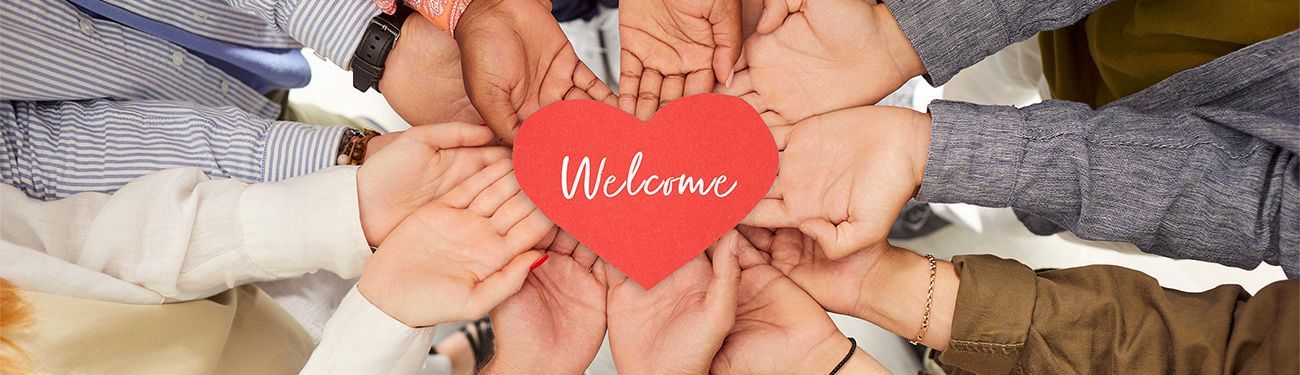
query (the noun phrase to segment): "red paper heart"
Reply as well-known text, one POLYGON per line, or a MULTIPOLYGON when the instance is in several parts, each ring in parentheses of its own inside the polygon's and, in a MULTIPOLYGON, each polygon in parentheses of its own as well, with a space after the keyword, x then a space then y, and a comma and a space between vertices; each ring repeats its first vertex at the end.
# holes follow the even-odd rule
POLYGON ((516 177, 526 195, 552 220, 640 285, 650 289, 705 249, 746 216, 768 191, 777 174, 778 154, 773 137, 756 112, 740 99, 724 95, 706 94, 677 99, 659 111, 646 123, 611 106, 594 101, 563 101, 548 106, 528 117, 516 136, 513 155, 516 177), (625 186, 634 157, 640 151, 643 157, 631 185, 625 186), (584 156, 591 162, 586 174, 577 174, 584 156), (594 186, 595 198, 588 199, 587 186, 594 186), (682 190, 681 175, 691 178, 682 190), (575 179, 590 174, 590 182, 575 179), (569 156, 567 172, 564 167, 564 157, 569 156), (671 189, 667 196, 660 190, 665 187, 671 189), (602 158, 605 162, 603 173, 599 171, 602 158), (572 197, 565 197, 565 183, 572 197), (645 189, 654 191, 655 195, 647 195, 645 189), (723 174, 727 178, 715 184, 723 174))

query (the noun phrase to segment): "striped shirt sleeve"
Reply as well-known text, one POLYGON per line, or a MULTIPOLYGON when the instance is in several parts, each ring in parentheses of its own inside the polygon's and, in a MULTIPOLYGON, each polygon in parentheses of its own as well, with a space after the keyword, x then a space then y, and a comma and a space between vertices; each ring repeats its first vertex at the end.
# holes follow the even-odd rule
POLYGON ((249 183, 277 181, 308 174, 334 165, 340 138, 346 126, 324 127, 263 119, 232 107, 210 108, 183 102, 86 100, 54 102, 0 101, 0 180, 20 189, 33 198, 53 200, 84 192, 114 192, 132 180, 156 171, 185 167, 199 169, 212 178, 230 178, 249 183))
POLYGON ((234 7, 260 15, 271 25, 307 46, 315 50, 318 55, 346 69, 350 68, 350 60, 370 19, 379 14, 381 10, 370 0, 226 0, 234 7))

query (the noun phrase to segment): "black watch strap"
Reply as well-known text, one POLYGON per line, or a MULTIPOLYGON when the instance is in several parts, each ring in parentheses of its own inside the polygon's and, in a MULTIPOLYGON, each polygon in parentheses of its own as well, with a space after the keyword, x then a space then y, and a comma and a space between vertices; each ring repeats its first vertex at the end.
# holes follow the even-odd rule
POLYGON ((354 54, 351 64, 353 75, 354 87, 363 93, 373 86, 379 92, 378 83, 382 76, 387 58, 400 35, 402 26, 408 15, 412 12, 410 8, 403 6, 398 6, 397 11, 392 14, 381 13, 370 21, 354 54))

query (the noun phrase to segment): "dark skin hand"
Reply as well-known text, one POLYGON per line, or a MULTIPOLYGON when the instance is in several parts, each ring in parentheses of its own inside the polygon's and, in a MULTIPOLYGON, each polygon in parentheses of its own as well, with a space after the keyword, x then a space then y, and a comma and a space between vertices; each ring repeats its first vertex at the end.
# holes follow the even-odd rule
POLYGON ((710 92, 716 82, 728 83, 740 54, 741 34, 741 12, 739 0, 644 0, 622 3, 619 10, 621 54, 619 107, 625 111, 645 120, 663 105, 680 97, 710 92))

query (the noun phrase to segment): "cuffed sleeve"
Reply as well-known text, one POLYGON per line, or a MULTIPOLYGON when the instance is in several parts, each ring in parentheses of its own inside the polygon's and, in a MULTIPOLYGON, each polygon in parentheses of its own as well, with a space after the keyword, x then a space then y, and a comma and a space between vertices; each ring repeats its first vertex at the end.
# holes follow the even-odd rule
POLYGON ((416 374, 423 365, 430 349, 435 332, 434 327, 412 328, 389 316, 370 302, 354 287, 343 300, 339 307, 326 325, 321 341, 303 370, 301 374, 416 374))
POLYGON ((371 253, 361 229, 356 186, 356 167, 345 166, 328 169, 311 175, 272 184, 251 185, 244 191, 239 204, 240 216, 247 247, 254 262, 267 272, 279 278, 291 277, 319 270, 328 270, 346 279, 359 276, 371 253))
POLYGON ((1036 273, 1020 263, 987 255, 957 257, 954 261, 960 280, 949 347, 939 358, 943 364, 982 374, 1039 373, 1263 373, 1300 366, 1294 352, 1300 345, 1300 313, 1297 308, 1300 280, 1276 281, 1252 297, 1238 286, 1226 285, 1195 294, 1161 288, 1156 280, 1137 271, 1114 266, 1091 266, 1036 273))
POLYGON ((351 58, 370 19, 379 14, 381 10, 370 0, 225 0, 237 8, 261 15, 269 24, 316 51, 318 55, 345 69, 349 68, 351 58))
POLYGON ((323 127, 291 122, 275 122, 268 127, 264 150, 262 181, 278 181, 304 175, 336 165, 338 152, 343 133, 348 128, 344 126, 323 127))
POLYGON ((927 70, 926 79, 935 86, 944 84, 961 70, 974 64, 1013 43, 1027 39, 1039 31, 1051 30, 1072 24, 1111 0, 1038 1, 1034 0, 966 0, 944 1, 918 0, 885 0, 886 4, 927 70))

